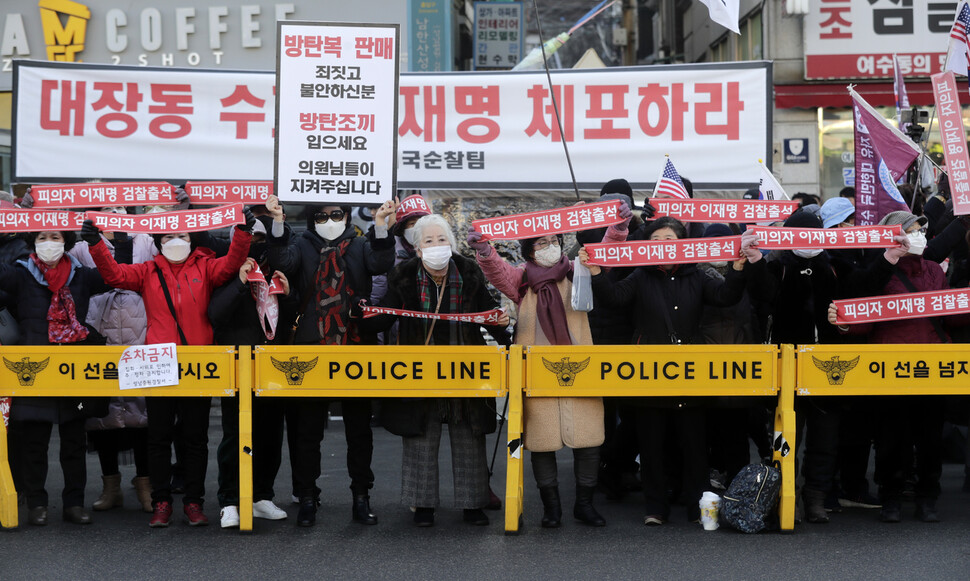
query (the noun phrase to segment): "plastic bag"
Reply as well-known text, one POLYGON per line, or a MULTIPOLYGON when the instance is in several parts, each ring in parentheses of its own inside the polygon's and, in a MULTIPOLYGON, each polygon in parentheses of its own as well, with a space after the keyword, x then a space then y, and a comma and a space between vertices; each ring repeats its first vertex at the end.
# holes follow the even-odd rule
POLYGON ((574 259, 573 271, 571 304, 572 310, 583 312, 590 312, 593 308, 593 297, 591 283, 591 276, 589 270, 581 263, 578 257, 574 259))

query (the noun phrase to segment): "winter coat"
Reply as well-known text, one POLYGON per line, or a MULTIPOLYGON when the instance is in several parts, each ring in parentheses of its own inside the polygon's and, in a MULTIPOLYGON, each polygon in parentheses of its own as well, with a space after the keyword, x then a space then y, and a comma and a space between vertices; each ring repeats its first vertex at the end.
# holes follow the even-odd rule
MULTIPOLYGON (((420 258, 413 258, 398 265, 388 275, 388 291, 381 303, 381 307, 423 311, 418 291, 417 280, 419 272, 426 275, 420 258)), ((384 401, 381 408, 382 425, 392 433, 403 435, 418 435, 425 425, 425 413, 438 408, 427 400, 397 398, 384 401)), ((475 261, 454 253, 452 259, 461 278, 462 288, 462 313, 480 312, 498 308, 498 304, 488 291, 483 273, 475 261)), ((453 419, 469 423, 474 434, 484 434, 494 432, 496 412, 493 399, 464 398, 455 400, 449 409, 455 410, 457 404, 459 417, 453 419)), ((480 325, 465 323, 451 323, 439 320, 434 324, 432 345, 486 345, 480 325), (457 333, 457 342, 451 343, 451 327, 457 333)), ((430 321, 416 318, 399 318, 387 315, 369 319, 382 331, 399 320, 399 345, 424 345, 430 321)), ((446 287, 439 313, 450 313, 450 287, 446 287)), ((435 311, 438 302, 434 283, 429 280, 431 295, 430 311, 435 311)))
MULTIPOLYGON (((14 266, 0 265, 0 285, 12 298, 12 313, 19 323, 23 345, 49 345, 48 334, 48 313, 52 297, 47 281, 30 258, 18 261, 14 266)), ((15 397, 11 409, 11 419, 17 421, 38 421, 61 423, 84 417, 105 414, 105 398, 41 398, 15 397)), ((68 254, 61 260, 69 260, 72 268, 67 285, 74 300, 76 317, 81 323, 85 321, 91 294, 109 290, 96 269, 86 268, 68 254)), ((84 344, 102 344, 103 339, 91 328, 84 344)), ((52 369, 48 369, 47 373, 57 373, 52 369)))
MULTIPOLYGON (((271 268, 282 271, 287 277, 296 293, 298 306, 306 302, 294 340, 295 344, 319 344, 321 340, 318 328, 319 317, 317 307, 313 299, 306 301, 306 293, 316 293, 316 280, 321 251, 324 247, 335 246, 348 239, 350 243, 343 257, 348 284, 354 291, 356 300, 370 298, 373 276, 386 273, 394 265, 394 240, 389 236, 377 238, 372 229, 366 236, 358 236, 353 226, 348 226, 342 235, 333 241, 327 241, 312 230, 306 230, 299 236, 294 237, 287 231, 280 238, 268 233, 268 258, 271 268)), ((376 344, 376 336, 372 333, 361 334, 361 344, 376 344)), ((360 313, 355 303, 351 308, 352 317, 360 313)))
MULTIPOLYGON (((208 307, 208 317, 213 327, 215 344, 222 345, 248 345, 281 344, 287 338, 295 308, 292 297, 277 294, 280 312, 274 340, 268 341, 259 320, 256 301, 253 297, 250 284, 242 282, 236 275, 227 283, 214 291, 208 307)), ((263 273, 269 278, 272 274, 272 270, 268 268, 263 273)))
POLYGON ((171 342, 182 344, 176 324, 156 272, 161 272, 167 286, 181 328, 189 345, 213 345, 213 331, 207 315, 207 310, 213 290, 236 276, 248 253, 251 236, 248 232, 239 231, 233 238, 228 255, 215 259, 211 250, 197 247, 181 265, 174 265, 161 255, 156 256, 153 261, 134 265, 119 264, 114 260, 105 244, 99 243, 89 250, 105 280, 110 285, 140 293, 144 301, 148 322, 146 341, 150 344, 171 342))
MULTIPOLYGON (((727 306, 705 305, 700 319, 698 333, 699 343, 713 344, 755 344, 762 343, 762 338, 758 332, 757 319, 750 297, 745 289, 740 300, 736 304, 727 306)), ((717 268, 708 263, 699 263, 697 268, 701 273, 722 285, 733 269, 729 264, 726 270, 717 268)))
MULTIPOLYGON (((29 257, 31 250, 21 234, 2 234, 0 237, 0 264, 9 265, 13 265, 16 261, 25 259, 29 257)), ((5 291, 0 290, 0 306, 9 306, 10 302, 10 298, 5 291)))
POLYGON ((106 416, 88 419, 85 425, 86 430, 100 430, 130 428, 145 428, 148 424, 147 408, 144 397, 112 397, 108 405, 108 412, 106 416))
POLYGON ((802 258, 789 251, 773 251, 767 258, 765 283, 751 287, 756 299, 766 301, 771 315, 771 322, 767 337, 772 344, 830 344, 840 342, 838 331, 828 321, 828 305, 839 296, 838 281, 827 251, 812 258, 802 258))

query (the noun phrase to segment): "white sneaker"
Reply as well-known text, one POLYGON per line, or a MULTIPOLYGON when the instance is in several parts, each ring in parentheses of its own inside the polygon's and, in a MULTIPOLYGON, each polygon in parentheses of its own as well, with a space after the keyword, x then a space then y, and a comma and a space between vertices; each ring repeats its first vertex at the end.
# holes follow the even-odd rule
POLYGON ((253 517, 270 520, 282 520, 287 518, 287 513, 274 504, 272 500, 261 500, 253 504, 253 517))
POLYGON ((240 523, 240 519, 237 506, 228 506, 220 509, 220 519, 222 528, 232 528, 239 527, 240 523))

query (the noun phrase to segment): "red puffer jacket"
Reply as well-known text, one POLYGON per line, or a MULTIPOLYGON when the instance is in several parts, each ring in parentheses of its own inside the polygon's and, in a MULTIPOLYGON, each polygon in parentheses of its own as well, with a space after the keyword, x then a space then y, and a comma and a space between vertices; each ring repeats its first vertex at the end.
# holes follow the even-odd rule
POLYGON ((148 323, 146 340, 147 344, 172 342, 181 344, 177 328, 156 273, 159 269, 166 282, 178 319, 189 345, 212 345, 213 331, 207 315, 208 304, 213 290, 224 284, 237 274, 248 253, 252 234, 237 230, 234 234, 227 256, 216 258, 213 252, 204 248, 196 248, 182 265, 173 265, 160 254, 152 261, 133 265, 117 264, 103 242, 91 248, 91 254, 105 282, 114 287, 138 292, 144 300, 148 323))

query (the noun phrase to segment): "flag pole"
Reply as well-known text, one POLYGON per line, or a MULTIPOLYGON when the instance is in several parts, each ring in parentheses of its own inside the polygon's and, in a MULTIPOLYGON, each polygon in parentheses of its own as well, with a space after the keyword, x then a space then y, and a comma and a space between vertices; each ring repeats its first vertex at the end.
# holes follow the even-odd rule
MULTIPOLYGON (((917 167, 916 178, 917 182, 914 186, 914 192, 910 204, 910 210, 911 214, 915 203, 917 189, 921 187, 923 163, 924 159, 928 157, 927 150, 923 144, 923 140, 920 140, 919 144, 921 150, 921 154, 917 163, 917 167)), ((926 134, 925 142, 927 146, 937 112, 937 107, 934 100, 933 114, 931 116, 926 134)), ((949 56, 949 49, 946 54, 942 70, 946 72, 949 56)), ((934 163, 935 167, 940 167, 934 163)))

